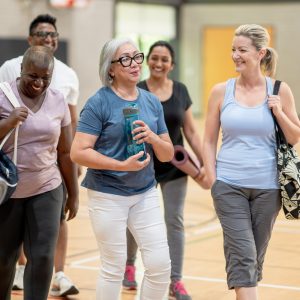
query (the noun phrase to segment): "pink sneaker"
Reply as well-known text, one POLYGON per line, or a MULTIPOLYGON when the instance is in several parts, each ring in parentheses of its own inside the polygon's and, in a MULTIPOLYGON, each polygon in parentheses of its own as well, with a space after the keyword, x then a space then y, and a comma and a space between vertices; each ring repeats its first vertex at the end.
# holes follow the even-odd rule
POLYGON ((135 279, 135 270, 136 270, 135 266, 131 265, 126 265, 125 273, 124 274, 124 278, 122 282, 123 288, 127 290, 136 290, 137 288, 137 283, 135 279))
POLYGON ((186 290, 182 281, 175 281, 170 284, 169 295, 169 299, 178 300, 192 300, 192 299, 188 294, 186 290))

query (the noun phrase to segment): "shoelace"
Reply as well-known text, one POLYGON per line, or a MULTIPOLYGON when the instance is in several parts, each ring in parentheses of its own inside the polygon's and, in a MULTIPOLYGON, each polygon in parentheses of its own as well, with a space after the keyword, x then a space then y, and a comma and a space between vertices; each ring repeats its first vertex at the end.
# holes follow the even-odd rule
POLYGON ((133 266, 127 266, 126 269, 126 277, 128 281, 135 281, 135 270, 133 266))
POLYGON ((173 289, 176 293, 177 292, 182 295, 188 295, 187 291, 186 291, 182 282, 181 281, 177 281, 177 282, 173 284, 173 289))

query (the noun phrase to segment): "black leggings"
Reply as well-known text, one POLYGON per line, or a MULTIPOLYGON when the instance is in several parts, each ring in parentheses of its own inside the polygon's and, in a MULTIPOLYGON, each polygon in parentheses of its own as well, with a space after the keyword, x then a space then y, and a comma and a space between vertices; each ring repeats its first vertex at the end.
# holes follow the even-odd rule
POLYGON ((11 199, 4 204, 0 206, 0 300, 11 300, 11 288, 13 283, 16 263, 19 256, 20 247, 23 242, 27 262, 24 277, 24 300, 46 300, 48 295, 50 285, 53 271, 53 266, 55 247, 58 236, 63 196, 62 184, 59 187, 51 191, 41 194, 26 198, 18 199, 11 199))

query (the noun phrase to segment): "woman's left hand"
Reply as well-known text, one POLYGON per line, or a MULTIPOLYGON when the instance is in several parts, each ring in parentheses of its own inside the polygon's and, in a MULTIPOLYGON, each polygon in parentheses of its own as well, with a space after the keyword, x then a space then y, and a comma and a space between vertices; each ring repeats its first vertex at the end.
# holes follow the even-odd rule
POLYGON ((79 206, 79 201, 78 197, 73 197, 67 196, 67 200, 65 208, 65 212, 67 221, 68 221, 74 218, 77 214, 79 206))
POLYGON ((282 111, 282 106, 281 102, 280 97, 279 95, 269 95, 267 99, 268 99, 268 107, 273 110, 274 115, 276 115, 282 111))
POLYGON ((135 140, 136 140, 138 144, 145 142, 149 144, 152 144, 160 138, 154 133, 151 130, 148 126, 147 124, 140 120, 138 120, 133 123, 139 126, 132 131, 135 140))

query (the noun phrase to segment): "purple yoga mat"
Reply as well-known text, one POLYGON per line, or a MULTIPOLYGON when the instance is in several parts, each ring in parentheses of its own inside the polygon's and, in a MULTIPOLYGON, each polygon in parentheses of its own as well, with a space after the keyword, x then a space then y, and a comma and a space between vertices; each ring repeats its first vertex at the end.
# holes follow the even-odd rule
POLYGON ((175 145, 174 148, 174 156, 172 160, 171 161, 172 164, 185 173, 195 179, 200 173, 200 167, 201 167, 200 163, 195 157, 190 155, 184 147, 180 145, 175 145))

